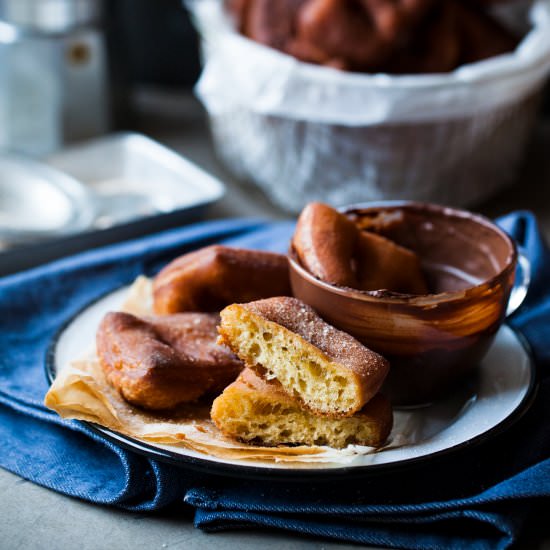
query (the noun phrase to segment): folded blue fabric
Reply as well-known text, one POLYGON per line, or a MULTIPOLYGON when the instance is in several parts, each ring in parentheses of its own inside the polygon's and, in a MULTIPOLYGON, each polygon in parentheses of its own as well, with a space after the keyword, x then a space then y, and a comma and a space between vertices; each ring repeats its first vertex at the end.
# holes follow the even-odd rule
POLYGON ((548 376, 550 362, 550 254, 543 242, 532 214, 514 213, 500 220, 501 225, 515 237, 529 255, 533 268, 532 284, 525 303, 509 322, 529 340, 539 369, 540 385, 537 399, 528 413, 506 433, 474 448, 387 475, 370 476, 362 480, 301 484, 249 481, 213 476, 159 462, 125 450, 103 439, 78 422, 64 421, 43 407, 42 400, 47 388, 44 372, 44 356, 48 344, 61 325, 87 303, 110 290, 132 281, 140 273, 152 274, 174 256, 214 242, 223 242, 244 247, 286 251, 293 224, 237 220, 203 223, 88 252, 0 280, 0 438, 0 466, 55 491, 93 502, 134 510, 155 510, 182 501, 195 508, 195 524, 206 531, 250 527, 270 527, 339 540, 402 548, 462 548, 467 545, 483 548, 503 548, 515 541, 531 508, 550 495, 550 407, 550 382, 548 376))

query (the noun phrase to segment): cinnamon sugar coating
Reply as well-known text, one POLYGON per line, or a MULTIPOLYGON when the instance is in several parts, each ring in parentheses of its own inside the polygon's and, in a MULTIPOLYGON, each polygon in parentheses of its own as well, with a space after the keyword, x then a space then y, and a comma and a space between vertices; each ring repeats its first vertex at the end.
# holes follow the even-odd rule
POLYGON ((276 378, 287 393, 301 400, 304 405, 315 414, 334 416, 351 416, 356 412, 378 392, 389 370, 389 363, 381 356, 367 348, 350 335, 336 329, 321 319, 313 309, 297 299, 289 297, 276 297, 245 304, 234 304, 221 311, 220 340, 231 348, 247 365, 269 378, 276 378))
POLYGON ((379 376, 384 377, 388 369, 388 363, 383 357, 367 348, 349 334, 335 328, 327 323, 309 306, 296 298, 288 297, 277 297, 241 305, 242 307, 266 319, 284 327, 318 348, 332 360, 338 362, 362 376, 379 376))

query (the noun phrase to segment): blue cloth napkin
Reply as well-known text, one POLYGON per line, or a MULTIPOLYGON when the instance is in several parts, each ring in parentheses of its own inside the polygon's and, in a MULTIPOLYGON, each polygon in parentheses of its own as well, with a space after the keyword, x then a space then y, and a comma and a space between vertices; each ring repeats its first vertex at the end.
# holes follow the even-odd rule
POLYGON ((515 237, 528 254, 533 267, 532 285, 525 303, 509 322, 529 340, 538 366, 540 385, 537 399, 528 413, 511 430, 477 447, 385 475, 366 477, 362 480, 307 483, 275 483, 227 478, 173 466, 121 449, 75 421, 64 421, 41 404, 47 387, 44 371, 44 357, 48 344, 61 325, 87 303, 143 273, 152 274, 176 255, 215 242, 285 252, 293 224, 238 220, 203 223, 76 255, 29 271, 0 279, 0 466, 34 482, 70 496, 131 510, 152 511, 183 501, 195 510, 195 525, 206 531, 255 527, 269 527, 346 541, 399 548, 462 548, 467 545, 483 548, 505 548, 515 541, 531 508, 544 504, 550 492, 550 382, 548 376, 550 358, 550 256, 532 215, 521 211, 500 219, 501 225, 515 237))

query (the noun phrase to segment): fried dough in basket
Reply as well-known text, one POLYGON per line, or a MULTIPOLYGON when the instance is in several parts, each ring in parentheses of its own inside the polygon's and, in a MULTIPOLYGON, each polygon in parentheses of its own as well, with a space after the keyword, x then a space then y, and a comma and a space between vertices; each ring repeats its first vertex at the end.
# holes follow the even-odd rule
POLYGON ((134 405, 148 410, 165 410, 187 402, 192 402, 207 394, 220 392, 237 377, 243 366, 236 356, 228 349, 216 343, 218 314, 186 313, 164 316, 152 316, 141 318, 123 312, 110 312, 103 318, 96 335, 97 352, 100 363, 109 383, 117 389, 125 400, 134 405))
POLYGON ((368 349, 350 335, 336 329, 322 320, 313 309, 297 299, 288 297, 276 297, 245 304, 234 304, 221 311, 220 341, 229 346, 246 364, 267 378, 276 378, 287 393, 300 399, 309 410, 319 415, 350 416, 359 410, 378 392, 389 369, 389 364, 383 357, 368 349))
POLYGON ((487 7, 505 0, 379 0, 225 0, 225 5, 240 32, 251 39, 294 56, 301 61, 320 64, 343 70, 370 73, 411 74, 448 72, 463 64, 484 59, 515 50, 519 39, 500 23, 498 17, 492 15, 487 7))
POLYGON ((247 368, 241 374, 213 403, 211 417, 220 431, 226 435, 245 442, 271 446, 295 444, 300 445, 324 445, 336 448, 343 448, 350 444, 378 447, 385 441, 391 430, 392 424, 392 410, 389 401, 380 394, 371 399, 361 410, 351 417, 340 418, 320 417, 301 407, 300 402, 287 394, 276 380, 265 380, 247 368))

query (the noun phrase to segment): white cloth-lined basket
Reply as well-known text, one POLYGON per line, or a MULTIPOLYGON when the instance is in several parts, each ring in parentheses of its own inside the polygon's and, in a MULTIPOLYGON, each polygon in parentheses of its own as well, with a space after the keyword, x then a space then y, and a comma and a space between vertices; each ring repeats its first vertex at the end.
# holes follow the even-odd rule
POLYGON ((195 91, 208 111, 218 155, 237 176, 255 182, 277 203, 287 210, 299 211, 307 201, 319 200, 338 205, 371 200, 403 198, 465 206, 478 202, 514 179, 536 112, 538 95, 550 70, 550 0, 538 0, 529 11, 532 27, 515 52, 461 67, 448 74, 404 76, 356 74, 308 64, 249 40, 234 31, 217 0, 200 0, 188 3, 202 36, 205 66, 195 91))

